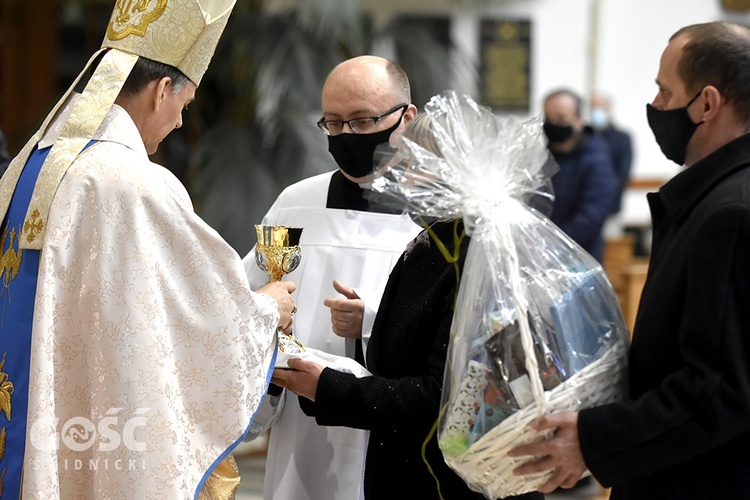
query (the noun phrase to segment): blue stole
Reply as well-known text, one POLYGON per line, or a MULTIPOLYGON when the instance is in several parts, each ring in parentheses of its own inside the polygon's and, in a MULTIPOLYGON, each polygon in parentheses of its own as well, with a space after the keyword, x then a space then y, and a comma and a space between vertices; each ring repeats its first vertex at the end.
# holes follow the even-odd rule
POLYGON ((34 304, 39 265, 39 250, 19 250, 18 245, 26 213, 40 169, 51 148, 35 150, 30 156, 20 177, 6 216, 1 225, 2 253, 0 275, 0 376, 0 436, 5 436, 5 442, 0 441, 0 486, 5 498, 20 498, 24 455, 26 438, 30 355, 34 304))
POLYGON ((27 418, 32 330, 35 298, 38 276, 40 251, 27 249, 19 251, 19 240, 36 181, 42 166, 50 151, 52 146, 40 150, 36 148, 29 157, 15 189, 7 214, 0 227, 0 238, 2 242, 2 254, 0 258, 0 497, 20 499, 27 429, 27 418))

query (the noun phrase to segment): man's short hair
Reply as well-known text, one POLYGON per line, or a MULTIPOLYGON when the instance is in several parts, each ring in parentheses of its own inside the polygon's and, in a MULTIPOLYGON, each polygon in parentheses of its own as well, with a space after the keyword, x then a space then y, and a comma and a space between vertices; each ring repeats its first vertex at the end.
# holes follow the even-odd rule
POLYGON ((190 80, 179 70, 175 67, 148 59, 143 57, 139 57, 125 82, 121 91, 121 95, 128 96, 135 95, 145 88, 151 82, 168 76, 172 81, 171 87, 173 94, 179 94, 184 88, 190 80))
POLYGON ((558 89, 551 92, 545 97, 544 101, 545 103, 551 99, 555 97, 562 96, 569 96, 574 100, 575 104, 575 110, 576 116, 581 116, 582 110, 582 99, 578 94, 571 90, 566 88, 561 88, 563 89, 558 89))
POLYGON ((698 92, 707 85, 715 86, 735 111, 741 121, 750 126, 750 62, 750 30, 742 26, 724 22, 711 22, 687 26, 677 31, 669 40, 682 36, 688 38, 677 66, 678 75, 682 80, 690 94, 698 92))
POLYGON ((387 61, 386 70, 390 80, 396 101, 399 103, 411 103, 411 98, 410 85, 407 74, 400 65, 393 61, 387 61))

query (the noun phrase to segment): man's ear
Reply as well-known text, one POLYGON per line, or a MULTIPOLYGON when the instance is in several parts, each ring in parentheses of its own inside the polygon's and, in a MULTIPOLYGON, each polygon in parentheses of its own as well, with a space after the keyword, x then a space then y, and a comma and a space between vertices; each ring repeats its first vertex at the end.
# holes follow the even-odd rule
POLYGON ((171 85, 172 81, 170 77, 165 76, 158 80, 153 81, 155 82, 152 97, 152 103, 154 111, 158 111, 166 99, 167 95, 166 94, 167 92, 171 92, 171 85))
POLYGON ((416 106, 412 104, 409 104, 404 114, 404 121, 403 119, 404 124, 408 123, 416 117, 418 113, 418 110, 416 106))
POLYGON ((700 119, 702 121, 710 121, 716 117, 720 109, 726 102, 725 98, 721 94, 719 90, 714 85, 707 85, 702 91, 703 102, 702 113, 700 119))

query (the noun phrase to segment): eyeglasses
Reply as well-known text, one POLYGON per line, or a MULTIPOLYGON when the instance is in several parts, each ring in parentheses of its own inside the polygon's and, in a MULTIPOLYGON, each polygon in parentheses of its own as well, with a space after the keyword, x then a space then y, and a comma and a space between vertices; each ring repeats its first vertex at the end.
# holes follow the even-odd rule
POLYGON ((316 124, 326 135, 333 136, 339 135, 343 132, 344 124, 348 124, 353 132, 359 134, 364 134, 372 132, 376 128, 376 124, 385 117, 399 110, 403 110, 402 117, 409 105, 410 104, 400 104, 390 109, 378 116, 372 117, 364 117, 341 121, 320 119, 316 124))

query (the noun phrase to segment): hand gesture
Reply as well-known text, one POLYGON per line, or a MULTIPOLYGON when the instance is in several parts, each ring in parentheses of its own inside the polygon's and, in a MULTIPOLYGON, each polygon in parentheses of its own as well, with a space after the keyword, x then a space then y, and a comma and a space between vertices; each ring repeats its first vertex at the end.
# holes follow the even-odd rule
POLYGON ((353 289, 335 280, 333 282, 334 289, 346 298, 329 298, 324 300, 323 304, 330 308, 331 314, 332 330, 338 336, 346 338, 361 339, 362 333, 362 325, 364 314, 364 302, 356 293, 353 289))

